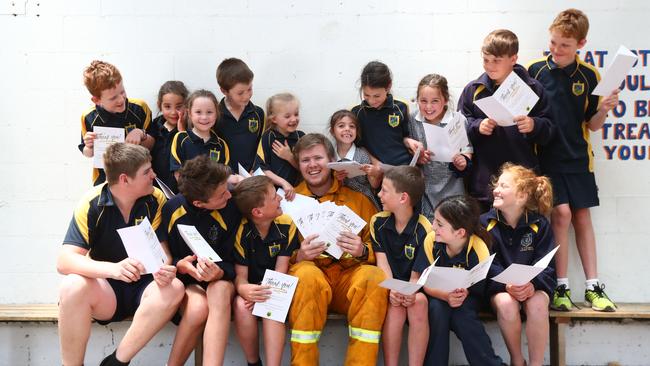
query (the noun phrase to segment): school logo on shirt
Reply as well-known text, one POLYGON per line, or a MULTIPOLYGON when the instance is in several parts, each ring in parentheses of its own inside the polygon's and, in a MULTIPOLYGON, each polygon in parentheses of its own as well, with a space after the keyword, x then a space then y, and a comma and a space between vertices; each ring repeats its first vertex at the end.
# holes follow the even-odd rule
POLYGON ((572 84, 572 92, 575 96, 579 96, 583 94, 584 92, 584 86, 585 84, 581 82, 576 82, 572 84))
POLYGON ((259 123, 258 119, 249 119, 248 122, 248 128, 251 133, 256 133, 259 129, 259 123))
POLYGON ((529 233, 524 234, 522 238, 521 237, 520 247, 520 251, 523 252, 528 251, 532 251, 533 249, 532 245, 533 243, 533 235, 530 231, 529 233))
POLYGON ((210 227, 210 228, 207 235, 208 239, 211 243, 216 243, 217 240, 219 236, 219 230, 217 226, 215 225, 214 225, 210 227))
POLYGON ((129 133, 138 127, 135 124, 131 123, 129 124, 125 124, 125 129, 127 135, 129 133))
POLYGON ((392 114, 388 116, 388 122, 389 126, 393 127, 393 128, 398 126, 400 122, 400 116, 396 114, 392 114))
POLYGON ((268 246, 268 248, 270 257, 273 257, 277 256, 280 251, 281 247, 280 244, 274 243, 268 246))
POLYGON ((220 153, 222 152, 216 149, 210 149, 209 155, 210 159, 210 160, 219 161, 220 159, 220 153))
POLYGON ((404 248, 404 253, 405 255, 409 260, 413 260, 415 252, 415 248, 414 246, 410 244, 406 244, 404 248))

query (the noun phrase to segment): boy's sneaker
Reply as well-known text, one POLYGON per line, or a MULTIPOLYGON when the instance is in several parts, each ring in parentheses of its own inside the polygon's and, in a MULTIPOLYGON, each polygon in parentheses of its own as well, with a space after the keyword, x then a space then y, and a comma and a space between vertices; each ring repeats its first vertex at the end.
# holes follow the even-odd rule
POLYGON ((573 303, 570 297, 572 291, 563 284, 556 287, 553 292, 553 296, 552 301, 550 305, 551 309, 559 311, 571 311, 573 303))
POLYGON ((585 290, 585 305, 590 306, 594 310, 599 311, 610 312, 614 312, 616 308, 616 304, 612 302, 604 291, 604 284, 598 284, 591 290, 585 290))

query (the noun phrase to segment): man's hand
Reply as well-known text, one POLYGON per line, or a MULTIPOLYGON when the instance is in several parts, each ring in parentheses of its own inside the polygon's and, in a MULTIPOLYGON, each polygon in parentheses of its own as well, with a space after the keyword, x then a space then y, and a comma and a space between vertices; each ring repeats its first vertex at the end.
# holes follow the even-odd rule
POLYGON ((361 256, 363 253, 364 244, 360 237, 357 235, 347 231, 343 231, 337 239, 337 244, 343 251, 351 254, 352 256, 357 257, 361 256))
POLYGON ((326 247, 325 243, 316 241, 315 240, 318 236, 318 234, 312 234, 304 239, 301 243, 298 252, 296 259, 298 262, 306 260, 312 260, 321 254, 325 251, 326 247))

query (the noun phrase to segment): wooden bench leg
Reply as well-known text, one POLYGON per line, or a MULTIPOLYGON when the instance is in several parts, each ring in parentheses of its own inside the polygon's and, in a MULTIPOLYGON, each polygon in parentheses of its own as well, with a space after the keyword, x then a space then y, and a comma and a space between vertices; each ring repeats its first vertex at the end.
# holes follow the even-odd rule
POLYGON ((566 325, 569 320, 565 319, 555 318, 550 320, 550 364, 553 366, 566 366, 566 355, 565 332, 566 325))

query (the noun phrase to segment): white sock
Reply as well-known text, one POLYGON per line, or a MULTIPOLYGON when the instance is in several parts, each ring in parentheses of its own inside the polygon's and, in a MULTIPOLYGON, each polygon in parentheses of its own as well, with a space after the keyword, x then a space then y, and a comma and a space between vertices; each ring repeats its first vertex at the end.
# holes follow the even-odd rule
POLYGON ((566 289, 569 289, 569 279, 567 278, 558 278, 557 281, 557 286, 565 285, 566 289))
POLYGON ((586 291, 587 290, 593 290, 594 288, 594 287, 598 286, 599 282, 597 278, 592 278, 594 279, 587 279, 585 282, 586 291))

